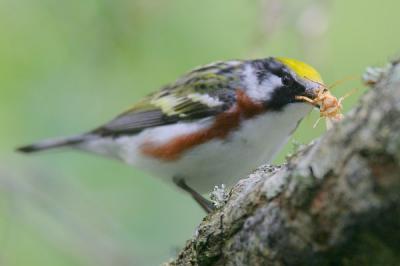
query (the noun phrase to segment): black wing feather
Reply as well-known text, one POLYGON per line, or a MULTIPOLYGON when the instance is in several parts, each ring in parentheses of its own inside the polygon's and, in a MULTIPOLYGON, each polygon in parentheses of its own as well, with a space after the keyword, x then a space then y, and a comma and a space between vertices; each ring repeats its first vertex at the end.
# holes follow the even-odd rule
POLYGON ((104 136, 116 136, 124 134, 134 134, 138 133, 144 129, 156 126, 164 125, 169 124, 176 122, 176 118, 172 117, 166 117, 160 109, 156 109, 154 110, 138 112, 125 113, 119 116, 112 120, 108 123, 98 128, 91 132, 92 133, 104 136))
POLYGON ((161 109, 157 108, 145 111, 136 111, 126 112, 100 127, 89 133, 104 136, 114 136, 114 137, 127 134, 136 134, 145 129, 153 127, 177 123, 183 121, 191 121, 204 118, 215 115, 227 109, 229 107, 225 105, 211 108, 207 105, 196 102, 190 102, 192 103, 187 103, 176 106, 178 111, 180 109, 180 115, 166 115, 161 109))
POLYGON ((90 132, 104 136, 116 136, 126 134, 136 134, 143 130, 148 128, 182 122, 197 120, 216 115, 230 108, 236 102, 236 89, 240 87, 235 79, 233 74, 225 75, 223 80, 216 72, 227 69, 231 72, 236 69, 232 67, 240 64, 236 61, 231 64, 227 63, 219 63, 195 70, 182 78, 170 86, 165 87, 158 92, 150 95, 137 105, 130 110, 118 116, 108 123, 90 132), (199 94, 206 94, 220 101, 222 105, 210 106, 199 101, 194 100, 189 96, 194 93, 199 94), (164 97, 175 97, 174 106, 171 105, 172 115, 169 115, 162 111, 162 107, 153 104, 164 97))

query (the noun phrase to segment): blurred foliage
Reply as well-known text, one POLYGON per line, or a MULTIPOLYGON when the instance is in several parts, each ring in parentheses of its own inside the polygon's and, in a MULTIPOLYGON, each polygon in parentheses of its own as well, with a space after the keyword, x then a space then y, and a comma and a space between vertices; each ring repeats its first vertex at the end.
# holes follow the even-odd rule
MULTIPOLYGON (((48 0, 0 0, 0 171, 0 265, 156 265, 172 256, 195 231, 196 226, 204 214, 189 197, 139 171, 105 159, 80 153, 53 152, 27 157, 14 153, 13 148, 21 144, 52 136, 72 134, 90 129, 106 121, 147 93, 175 79, 181 74, 196 66, 218 60, 237 58, 254 58, 272 55, 298 58, 310 63, 320 70, 327 84, 354 75, 356 80, 345 82, 333 90, 338 97, 355 87, 361 89, 344 102, 346 111, 357 101, 363 90, 358 78, 366 66, 382 64, 396 55, 400 46, 400 38, 397 32, 400 2, 395 0, 371 1, 261 0, 257 1, 208 0, 200 1, 174 0, 167 1, 121 0, 52 1, 48 0)), ((321 122, 316 130, 310 127, 319 115, 315 111, 304 122, 293 138, 305 144, 322 134, 325 125, 321 122)), ((293 146, 290 142, 278 159, 280 163, 293 146)))

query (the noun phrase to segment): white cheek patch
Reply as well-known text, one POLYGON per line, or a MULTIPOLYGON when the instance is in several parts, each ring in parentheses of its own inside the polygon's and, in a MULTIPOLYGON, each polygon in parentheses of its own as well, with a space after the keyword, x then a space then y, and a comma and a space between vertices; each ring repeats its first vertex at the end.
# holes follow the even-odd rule
POLYGON ((244 80, 245 85, 247 86, 246 91, 248 96, 253 99, 260 101, 260 100, 264 101, 269 100, 272 94, 275 89, 282 86, 281 78, 275 75, 270 75, 260 84, 256 74, 252 66, 248 65, 245 69, 244 74, 245 79, 244 80))
POLYGON ((270 75, 265 81, 264 80, 260 86, 264 92, 265 93, 267 94, 267 99, 269 99, 274 91, 276 91, 274 90, 283 86, 281 78, 275 75, 270 75))
POLYGON ((245 69, 244 70, 244 82, 248 87, 246 88, 249 94, 250 94, 250 92, 254 94, 256 93, 256 90, 254 89, 258 88, 259 85, 257 77, 255 73, 254 72, 254 68, 250 65, 246 65, 245 69))

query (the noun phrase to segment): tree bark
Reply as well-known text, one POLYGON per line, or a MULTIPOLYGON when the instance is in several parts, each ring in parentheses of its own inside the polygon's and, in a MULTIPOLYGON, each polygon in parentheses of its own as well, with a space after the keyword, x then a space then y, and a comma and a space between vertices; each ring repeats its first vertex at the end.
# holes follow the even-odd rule
POLYGON ((165 265, 347 265, 400 265, 400 66, 399 62, 392 62, 385 70, 377 73, 373 88, 364 95, 357 106, 347 115, 345 119, 326 132, 322 137, 296 153, 285 165, 278 167, 262 166, 247 178, 240 181, 230 192, 228 201, 225 206, 206 217, 199 226, 195 235, 186 245, 176 258, 165 265))

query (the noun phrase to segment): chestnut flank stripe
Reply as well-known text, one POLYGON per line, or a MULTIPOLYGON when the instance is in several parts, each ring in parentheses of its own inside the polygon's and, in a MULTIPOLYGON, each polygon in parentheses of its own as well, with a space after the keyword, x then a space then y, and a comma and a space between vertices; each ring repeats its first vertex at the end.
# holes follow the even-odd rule
POLYGON ((236 104, 226 111, 216 116, 214 123, 208 128, 203 129, 193 133, 181 135, 174 138, 167 143, 159 145, 157 145, 149 141, 141 145, 141 152, 145 155, 165 161, 173 161, 179 159, 184 152, 194 147, 205 143, 213 139, 224 139, 233 131, 239 128, 242 119, 249 119, 264 112, 265 108, 262 104, 254 102, 243 91, 239 89, 236 92, 236 104))

